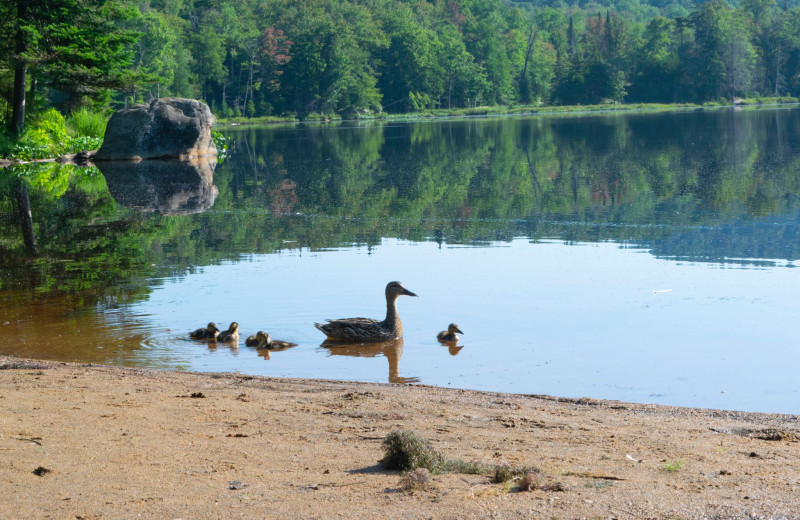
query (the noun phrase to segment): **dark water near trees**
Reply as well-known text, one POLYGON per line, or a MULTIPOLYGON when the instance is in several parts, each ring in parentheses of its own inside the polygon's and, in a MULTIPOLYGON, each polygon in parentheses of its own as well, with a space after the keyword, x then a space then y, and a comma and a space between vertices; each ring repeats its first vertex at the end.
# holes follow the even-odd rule
POLYGON ((221 165, 202 164, 165 174, 155 167, 116 172, 48 165, 3 171, 0 230, 0 325, 2 354, 74 361, 282 376, 408 382, 523 393, 542 393, 721 408, 800 413, 798 326, 798 273, 793 269, 800 254, 800 109, 515 118, 231 129, 233 155, 221 165), (396 278, 421 297, 399 299, 406 337, 395 344, 355 348, 326 348, 312 322, 348 316, 383 317, 383 285, 396 278), (270 356, 246 347, 211 346, 186 339, 186 333, 212 320, 223 326, 237 320, 245 337, 261 329, 299 346, 270 356), (36 255, 27 254, 18 212, 26 196, 32 210, 36 255), (456 321, 465 333, 458 348, 439 344, 434 335, 456 321))

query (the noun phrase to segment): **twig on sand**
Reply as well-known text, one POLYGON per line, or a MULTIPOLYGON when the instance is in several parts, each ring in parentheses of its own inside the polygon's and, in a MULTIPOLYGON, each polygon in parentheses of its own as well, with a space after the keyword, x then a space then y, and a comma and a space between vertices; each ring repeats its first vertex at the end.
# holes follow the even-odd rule
POLYGON ((26 441, 34 443, 40 446, 42 446, 41 438, 37 437, 33 438, 13 437, 14 439, 22 441, 26 441))

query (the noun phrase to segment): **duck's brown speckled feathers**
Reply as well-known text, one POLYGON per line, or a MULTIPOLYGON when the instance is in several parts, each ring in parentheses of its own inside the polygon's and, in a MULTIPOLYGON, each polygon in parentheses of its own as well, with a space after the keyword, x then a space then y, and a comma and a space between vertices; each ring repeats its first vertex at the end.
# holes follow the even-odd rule
POLYGON ((216 324, 210 321, 206 328, 201 328, 189 333, 189 337, 193 339, 215 339, 220 332, 216 324))
POLYGON ((448 331, 442 331, 437 334, 437 339, 442 342, 458 342, 460 338, 459 338, 458 334, 464 334, 460 329, 458 325, 452 322, 448 327, 448 331))
POLYGON ((232 322, 229 327, 228 330, 220 332, 217 338, 217 342, 234 343, 238 343, 239 339, 238 328, 239 327, 237 322, 232 322))
POLYGON ((388 283, 385 290, 387 309, 385 319, 381 321, 368 318, 353 318, 334 320, 329 320, 326 324, 315 323, 316 327, 332 340, 357 343, 370 343, 386 341, 401 338, 403 334, 403 327, 396 306, 397 297, 401 295, 416 296, 416 294, 408 290, 399 282, 395 281, 388 283))

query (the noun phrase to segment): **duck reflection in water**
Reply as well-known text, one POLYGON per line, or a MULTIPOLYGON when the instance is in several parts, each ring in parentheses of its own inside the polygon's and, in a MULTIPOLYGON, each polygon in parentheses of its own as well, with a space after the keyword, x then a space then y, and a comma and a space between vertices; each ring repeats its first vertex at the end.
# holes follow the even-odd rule
POLYGON ((392 383, 397 383, 404 384, 421 382, 418 377, 404 377, 399 374, 399 363, 403 350, 403 338, 381 342, 366 344, 359 343, 355 344, 350 344, 326 340, 321 346, 327 349, 332 357, 336 355, 358 357, 374 357, 382 355, 387 358, 389 365, 389 370, 388 381, 392 383))

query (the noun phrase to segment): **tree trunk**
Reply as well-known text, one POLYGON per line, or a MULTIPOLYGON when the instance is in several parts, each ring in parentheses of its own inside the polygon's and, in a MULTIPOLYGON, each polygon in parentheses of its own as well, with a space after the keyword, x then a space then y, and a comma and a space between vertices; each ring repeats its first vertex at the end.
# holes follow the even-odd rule
POLYGON ((20 227, 22 228, 23 238, 26 249, 31 256, 37 255, 37 249, 33 226, 32 214, 30 206, 29 195, 26 187, 22 181, 18 181, 16 188, 16 195, 20 227))
MULTIPOLYGON (((16 36, 14 83, 14 90, 12 106, 11 130, 20 136, 24 129, 25 118, 27 65, 21 55, 27 50, 25 32, 19 27, 16 36)), ((20 26, 26 22, 27 16, 27 0, 17 0, 17 20, 20 26)))

